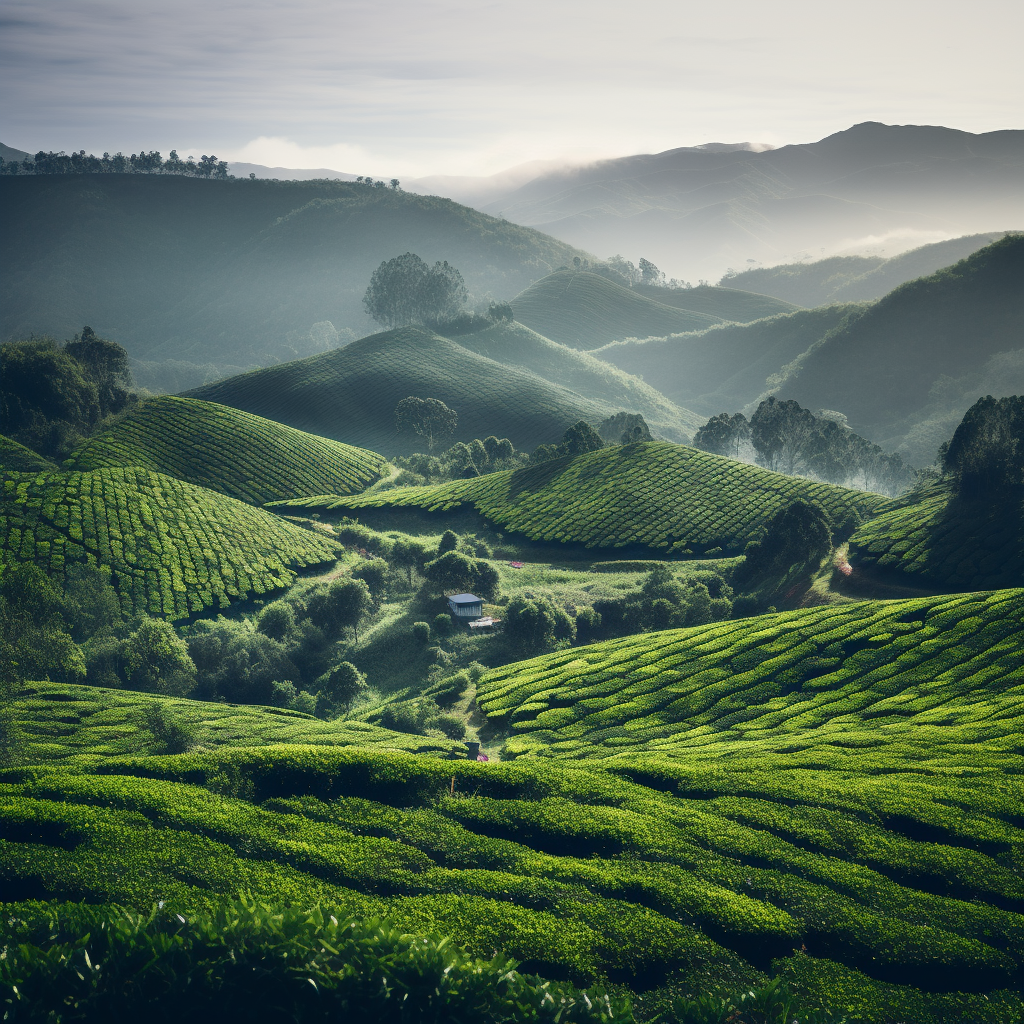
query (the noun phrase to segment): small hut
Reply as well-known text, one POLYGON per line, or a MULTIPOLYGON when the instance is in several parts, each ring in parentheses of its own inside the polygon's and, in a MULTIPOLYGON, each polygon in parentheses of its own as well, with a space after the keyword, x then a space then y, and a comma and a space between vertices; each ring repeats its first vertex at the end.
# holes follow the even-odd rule
POLYGON ((448 598, 448 606, 451 613, 458 621, 470 621, 481 617, 483 613, 483 600, 475 595, 466 593, 454 595, 448 598))

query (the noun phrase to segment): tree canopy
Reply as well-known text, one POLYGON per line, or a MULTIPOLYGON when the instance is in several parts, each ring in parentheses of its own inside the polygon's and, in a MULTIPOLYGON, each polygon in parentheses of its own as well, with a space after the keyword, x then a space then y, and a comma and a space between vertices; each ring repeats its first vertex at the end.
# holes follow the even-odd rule
POLYGON ((467 300, 468 294, 461 273, 445 261, 438 261, 431 267, 416 254, 409 252, 382 263, 373 274, 363 299, 364 308, 371 317, 386 328, 391 329, 414 322, 440 324, 452 319, 459 313, 467 300))
POLYGON ((429 452, 433 452, 435 447, 453 434, 458 424, 458 414, 443 402, 437 399, 411 396, 400 401, 395 408, 395 425, 398 433, 413 431, 427 442, 429 452))
POLYGON ((1024 485, 1024 397, 1014 396, 995 399, 991 395, 980 399, 967 411, 952 438, 940 451, 943 472, 951 481, 956 491, 965 496, 976 496, 1004 491, 1024 485))

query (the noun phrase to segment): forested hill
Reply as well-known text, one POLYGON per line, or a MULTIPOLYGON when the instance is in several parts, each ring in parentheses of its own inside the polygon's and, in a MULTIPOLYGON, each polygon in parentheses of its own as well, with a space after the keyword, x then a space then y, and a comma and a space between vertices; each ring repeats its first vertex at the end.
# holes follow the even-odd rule
POLYGON ((383 261, 410 250, 429 261, 446 260, 462 270, 470 293, 508 298, 578 255, 579 251, 539 232, 482 214, 448 200, 342 181, 199 180, 181 176, 112 175, 26 175, 0 177, 0 208, 7 251, 19 257, 8 261, 0 285, 0 339, 47 333, 67 338, 87 322, 102 336, 120 342, 135 359, 242 365, 273 363, 318 352, 309 328, 325 321, 363 335, 373 329, 360 304, 371 273, 383 261))

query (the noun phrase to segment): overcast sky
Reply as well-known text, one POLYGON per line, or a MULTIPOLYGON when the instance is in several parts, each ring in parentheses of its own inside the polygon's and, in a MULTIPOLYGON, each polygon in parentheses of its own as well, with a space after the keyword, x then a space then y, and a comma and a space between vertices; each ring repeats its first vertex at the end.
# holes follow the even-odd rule
POLYGON ((809 142, 864 120, 943 125, 975 132, 1024 127, 1024 87, 1019 48, 1024 29, 1021 0, 868 0, 842 5, 814 0, 730 0, 726 3, 654 0, 637 3, 603 0, 287 0, 0 0, 0 141, 15 148, 130 152, 153 148, 294 167, 325 167, 382 177, 436 173, 485 174, 537 158, 587 159, 718 141, 809 142))

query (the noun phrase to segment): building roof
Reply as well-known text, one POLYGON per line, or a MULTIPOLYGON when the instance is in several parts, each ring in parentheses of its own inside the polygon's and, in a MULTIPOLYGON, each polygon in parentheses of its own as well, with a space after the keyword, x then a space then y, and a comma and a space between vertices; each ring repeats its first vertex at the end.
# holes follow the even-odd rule
POLYGON ((448 601, 454 604, 463 604, 482 603, 482 599, 471 594, 465 593, 463 594, 453 595, 448 598, 448 601))

